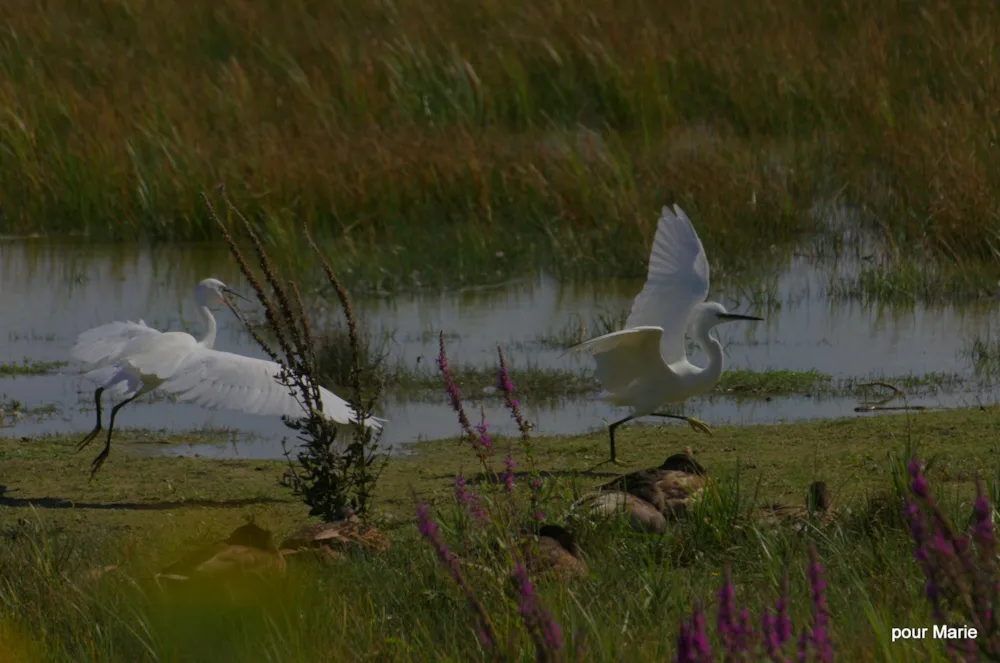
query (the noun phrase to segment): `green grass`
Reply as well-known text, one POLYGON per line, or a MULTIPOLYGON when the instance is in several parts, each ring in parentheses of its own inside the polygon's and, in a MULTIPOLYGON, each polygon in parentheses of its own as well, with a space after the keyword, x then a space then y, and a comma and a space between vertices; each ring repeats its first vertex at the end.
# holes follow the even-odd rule
POLYGON ((0 364, 0 378, 12 377, 30 375, 44 375, 53 373, 63 367, 69 364, 65 361, 47 361, 31 360, 26 358, 20 363, 11 362, 11 363, 0 364))
POLYGON ((714 278, 785 263, 791 246, 821 233, 845 240, 812 212, 844 203, 887 255, 889 273, 915 266, 970 293, 998 276, 995 201, 999 185, 992 106, 1000 80, 990 63, 1000 35, 1000 9, 991 4, 930 2, 919 15, 902 6, 843 0, 815 5, 773 0, 735 11, 726 3, 632 1, 626 9, 605 0, 588 0, 570 13, 560 5, 439 0, 413 6, 259 2, 120 4, 22 2, 0 8, 0 200, 3 232, 86 233, 89 237, 190 239, 213 236, 198 193, 221 181, 272 243, 294 257, 298 224, 310 226, 339 270, 350 270, 355 286, 388 291, 405 285, 496 281, 545 265, 567 275, 641 275, 659 205, 676 201, 692 214, 712 259, 714 278))
MULTIPOLYGON (((478 660, 467 607, 412 526, 412 488, 430 502, 446 539, 467 555, 451 494, 454 472, 474 466, 472 453, 449 440, 417 443, 415 454, 391 462, 380 488, 379 521, 394 539, 386 555, 351 554, 344 563, 293 568, 287 578, 220 590, 164 596, 149 581, 150 573, 193 547, 224 536, 248 516, 282 536, 305 520, 306 510, 279 485, 283 463, 150 457, 131 454, 129 441, 121 437, 111 458, 94 482, 87 482, 87 459, 73 452, 73 439, 50 437, 31 441, 0 440, 5 486, 0 505, 0 624, 6 652, 22 651, 26 661, 263 660, 478 660), (84 578, 87 570, 111 562, 122 568, 95 581, 84 578)), ((649 466, 689 444, 715 477, 718 498, 705 499, 695 517, 672 527, 664 537, 639 537, 616 527, 577 529, 591 568, 591 578, 577 583, 541 582, 537 591, 568 635, 579 630, 588 660, 665 660, 672 654, 679 620, 695 600, 705 601, 711 622, 713 597, 725 561, 732 562, 739 603, 755 611, 775 598, 782 568, 790 570, 792 617, 797 627, 806 619, 809 603, 804 572, 804 542, 814 539, 826 569, 833 636, 839 660, 890 661, 946 660, 935 641, 890 644, 876 626, 934 623, 922 598, 922 578, 905 529, 892 509, 881 511, 875 496, 889 492, 890 454, 904 454, 908 444, 932 463, 927 473, 934 493, 959 520, 967 512, 972 478, 978 470, 996 476, 1000 408, 976 409, 746 428, 717 428, 711 439, 681 426, 628 426, 619 432, 620 457, 631 467, 649 466), (730 517, 762 501, 801 502, 806 485, 815 478, 828 481, 844 514, 832 528, 802 535, 741 525, 730 517)), ((545 508, 550 520, 559 521, 568 501, 602 478, 574 474, 606 455, 605 432, 580 436, 540 438, 534 448, 536 462, 553 488, 545 508)), ((466 572, 502 634, 516 628, 518 616, 509 596, 494 579, 466 572)))

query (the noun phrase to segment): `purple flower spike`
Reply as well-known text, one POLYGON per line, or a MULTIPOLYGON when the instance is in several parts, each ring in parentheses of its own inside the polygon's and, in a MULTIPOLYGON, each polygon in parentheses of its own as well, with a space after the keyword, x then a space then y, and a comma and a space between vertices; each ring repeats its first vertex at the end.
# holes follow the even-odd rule
POLYGON ((418 530, 431 546, 440 562, 445 566, 451 576, 463 593, 478 621, 477 635, 485 649, 491 649, 496 641, 490 620, 484 608, 462 574, 457 558, 441 540, 436 524, 430 517, 428 507, 421 500, 417 499, 416 513, 418 530))
POLYGON ((929 493, 926 479, 922 474, 920 462, 914 458, 907 464, 907 470, 911 477, 911 489, 914 494, 921 498, 927 498, 929 493))
POLYGON ((735 591, 731 578, 731 570, 727 563, 723 573, 723 583, 717 593, 718 607, 716 628, 726 653, 726 657, 730 658, 736 651, 739 638, 739 628, 736 622, 735 597, 735 591))
POLYGON ((517 599, 518 611, 536 646, 536 659, 540 661, 553 660, 554 654, 562 650, 563 642, 561 628, 551 615, 538 601, 524 565, 520 563, 511 573, 511 578, 514 584, 517 599))
POLYGON ((456 384, 450 372, 447 358, 443 331, 441 331, 439 337, 439 355, 436 360, 437 365, 442 376, 446 394, 452 407, 458 415, 459 422, 464 435, 471 440, 475 440, 476 436, 472 431, 471 425, 462 405, 460 393, 456 384))
POLYGON ((501 348, 497 345, 499 363, 498 378, 498 385, 504 396, 506 405, 516 423, 524 441, 527 442, 530 436, 530 430, 520 411, 519 403, 513 396, 514 386, 508 375, 505 359, 501 348))
POLYGON ((478 496, 474 488, 470 489, 461 473, 455 477, 455 487, 454 491, 457 502, 468 511, 468 512, 478 524, 482 524, 487 520, 478 496))
POLYGON ((710 663, 712 658, 705 630, 705 620, 699 608, 696 606, 686 624, 683 620, 680 625, 675 658, 676 663, 710 663))
POLYGON ((510 445, 508 445, 507 455, 504 460, 504 465, 505 469, 501 478, 507 491, 512 492, 514 485, 514 469, 517 465, 512 456, 512 449, 510 445))
POLYGON ((761 618, 761 633, 766 655, 775 663, 784 663, 788 660, 781 653, 781 645, 779 642, 777 626, 777 620, 773 618, 766 607, 763 610, 761 618))
POLYGON ((806 663, 807 661, 808 648, 809 638, 808 631, 803 627, 800 633, 797 644, 797 655, 796 659, 798 663, 806 663))
POLYGON ((828 610, 825 597, 826 582, 823 576, 823 568, 820 562, 814 545, 810 543, 809 551, 810 557, 810 564, 808 568, 808 576, 810 581, 813 604, 813 623, 810 639, 816 652, 817 658, 824 663, 828 663, 833 660, 832 646, 829 640, 828 629, 828 610))
POLYGON ((492 442, 488 434, 488 426, 485 417, 485 410, 481 408, 481 421, 475 426, 478 437, 476 444, 476 452, 480 459, 484 460, 489 457, 492 451, 492 442))
POLYGON ((788 615, 788 576, 786 570, 783 574, 781 582, 781 592, 778 600, 776 604, 775 631, 778 647, 782 647, 792 638, 792 628, 791 621, 788 615))

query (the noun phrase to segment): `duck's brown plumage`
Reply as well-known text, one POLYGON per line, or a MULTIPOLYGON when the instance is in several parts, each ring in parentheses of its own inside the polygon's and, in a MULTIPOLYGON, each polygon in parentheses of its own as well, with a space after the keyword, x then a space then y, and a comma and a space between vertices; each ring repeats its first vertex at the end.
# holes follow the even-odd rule
POLYGON ((757 512, 758 520, 763 524, 772 526, 787 525, 800 525, 811 517, 817 518, 821 523, 829 520, 833 515, 828 489, 826 483, 821 481, 816 481, 811 484, 807 492, 806 503, 802 505, 771 504, 760 507, 757 512))
POLYGON ((661 533, 665 530, 667 520, 681 516, 699 495, 708 479, 708 472, 694 457, 689 448, 683 453, 671 455, 658 467, 641 470, 621 476, 598 487, 595 492, 583 498, 578 504, 587 504, 590 514, 610 516, 620 512, 626 514, 633 529, 644 532, 661 533))
POLYGON ((325 548, 333 552, 340 552, 352 547, 381 552, 389 548, 389 538, 374 526, 363 523, 355 515, 351 514, 344 519, 328 523, 320 523, 303 526, 294 532, 282 542, 280 547, 284 551, 292 551, 313 548, 325 548))
POLYGON ((537 536, 529 536, 522 539, 522 552, 528 572, 537 575, 548 574, 561 580, 585 578, 589 572, 588 566, 572 533, 559 525, 546 525, 540 528, 537 536))
POLYGON ((661 466, 637 471, 622 476, 601 486, 600 491, 620 491, 625 492, 650 504, 668 519, 682 515, 690 504, 698 495, 707 481, 707 471, 688 452, 669 456, 661 466))
POLYGON ((199 549, 165 568, 157 576, 162 579, 175 580, 187 580, 231 574, 250 573, 284 570, 285 564, 274 543, 272 534, 251 522, 236 529, 225 541, 199 549))

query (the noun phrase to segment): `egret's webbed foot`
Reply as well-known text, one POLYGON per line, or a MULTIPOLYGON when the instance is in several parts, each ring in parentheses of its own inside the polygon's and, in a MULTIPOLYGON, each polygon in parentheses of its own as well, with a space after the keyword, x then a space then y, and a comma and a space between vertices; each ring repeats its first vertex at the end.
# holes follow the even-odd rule
POLYGON ((696 418, 692 417, 683 417, 695 431, 701 432, 705 433, 709 435, 713 435, 711 428, 704 422, 696 418))
POLYGON ((103 426, 98 425, 86 436, 77 444, 76 451, 78 452, 80 451, 92 442, 103 429, 103 426))
POLYGON ((650 413, 650 416, 655 416, 665 418, 672 418, 685 421, 696 431, 712 435, 711 428, 704 422, 694 417, 667 413, 650 413))
POLYGON ((91 481, 108 457, 110 452, 110 439, 101 452, 92 462, 90 476, 91 481))

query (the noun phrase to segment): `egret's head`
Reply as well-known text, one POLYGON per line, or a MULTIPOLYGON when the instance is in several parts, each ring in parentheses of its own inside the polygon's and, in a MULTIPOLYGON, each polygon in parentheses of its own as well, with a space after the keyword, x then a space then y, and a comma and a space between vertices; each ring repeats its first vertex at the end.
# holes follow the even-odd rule
POLYGON ((195 297, 199 306, 208 307, 213 304, 223 304, 230 307, 229 301, 225 298, 227 294, 248 301, 250 301, 237 293, 217 279, 209 278, 200 282, 195 289, 195 297))
POLYGON ((762 321, 763 318, 747 315, 731 313, 727 312, 724 306, 715 302, 705 302, 697 313, 696 324, 706 329, 710 329, 720 324, 741 320, 748 321, 762 321))

